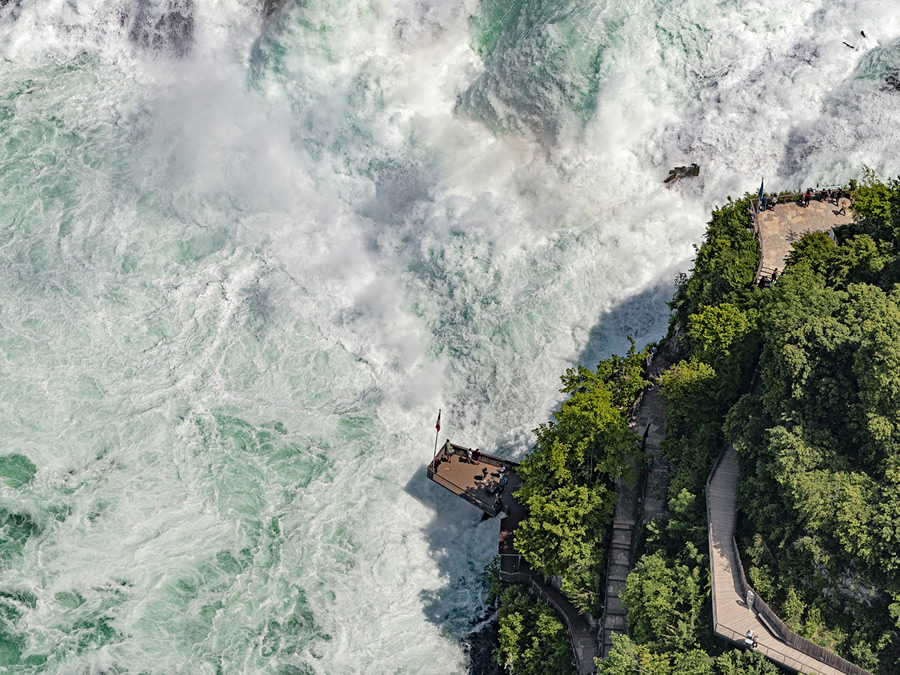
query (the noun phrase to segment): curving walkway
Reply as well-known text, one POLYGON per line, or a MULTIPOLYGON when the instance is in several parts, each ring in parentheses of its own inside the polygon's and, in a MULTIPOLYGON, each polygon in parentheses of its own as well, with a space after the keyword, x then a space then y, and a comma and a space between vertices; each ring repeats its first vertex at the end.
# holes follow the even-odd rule
POLYGON ((734 540, 736 509, 735 497, 739 473, 734 450, 730 445, 711 474, 707 489, 707 505, 709 521, 709 539, 712 588, 714 632, 717 636, 745 648, 744 637, 748 629, 758 634, 758 650, 775 663, 793 671, 826 675, 864 674, 868 671, 851 665, 843 670, 830 666, 790 646, 776 636, 777 629, 773 624, 770 628, 760 617, 760 613, 747 607, 742 590, 744 586, 734 540))

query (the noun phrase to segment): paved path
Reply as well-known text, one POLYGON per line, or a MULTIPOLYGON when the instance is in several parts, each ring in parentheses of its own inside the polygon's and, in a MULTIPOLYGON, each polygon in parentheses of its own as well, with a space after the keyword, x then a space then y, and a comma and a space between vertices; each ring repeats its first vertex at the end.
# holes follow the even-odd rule
MULTIPOLYGON (((832 227, 852 223, 852 217, 848 208, 846 215, 838 215, 840 207, 832 203, 813 200, 808 207, 801 207, 795 202, 778 203, 773 209, 764 211, 758 214, 759 235, 762 257, 760 276, 769 276, 776 267, 780 272, 784 270, 786 258, 791 251, 793 243, 799 240, 806 233, 817 231, 827 231, 832 227)), ((843 198, 841 204, 849 204, 849 199, 843 198)))
MULTIPOLYGON (((620 593, 624 588, 627 576, 634 562, 633 555, 637 527, 640 521, 644 522, 655 516, 666 512, 666 492, 668 485, 668 466, 657 445, 664 435, 662 402, 657 387, 645 391, 638 407, 630 422, 630 426, 634 432, 643 438, 646 432, 645 451, 651 453, 654 457, 643 491, 639 480, 634 486, 629 486, 619 477, 615 482, 617 500, 614 518, 605 591, 606 596, 600 634, 600 656, 606 659, 612 647, 612 634, 626 634, 626 612, 621 602, 620 593)), ((652 380, 670 365, 666 360, 657 354, 649 369, 652 380)))
POLYGON ((773 635, 752 610, 748 608, 742 594, 742 585, 736 561, 736 553, 733 542, 736 509, 735 496, 739 472, 734 449, 729 447, 710 481, 707 498, 710 518, 709 529, 712 582, 714 630, 716 635, 742 647, 747 629, 758 634, 758 650, 771 660, 794 671, 827 675, 844 675, 844 671, 830 667, 787 645, 773 635))

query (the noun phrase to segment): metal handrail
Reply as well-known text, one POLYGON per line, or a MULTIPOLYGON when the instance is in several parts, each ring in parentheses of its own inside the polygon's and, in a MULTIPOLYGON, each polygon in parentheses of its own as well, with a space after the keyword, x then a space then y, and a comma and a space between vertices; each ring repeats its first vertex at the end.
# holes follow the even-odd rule
POLYGON ((578 655, 575 647, 574 636, 574 630, 570 620, 567 614, 540 585, 532 574, 530 578, 532 587, 537 591, 539 598, 554 608, 558 614, 562 616, 566 624, 569 637, 569 642, 575 664, 577 670, 581 671, 578 655))

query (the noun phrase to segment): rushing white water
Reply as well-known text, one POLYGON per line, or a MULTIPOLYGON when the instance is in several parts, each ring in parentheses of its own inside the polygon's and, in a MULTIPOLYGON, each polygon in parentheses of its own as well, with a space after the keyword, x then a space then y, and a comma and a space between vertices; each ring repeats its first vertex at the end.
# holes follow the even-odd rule
POLYGON ((884 83, 900 66, 900 17, 889 0, 785 3, 484 1, 402 2, 311 0, 288 3, 264 21, 260 5, 241 2, 37 0, 0 9, 0 493, 0 664, 28 672, 353 673, 465 671, 465 638, 482 602, 478 573, 496 549, 497 524, 424 480, 437 408, 443 407, 443 437, 518 458, 557 401, 558 375, 569 367, 662 335, 673 276, 687 268, 711 206, 759 186, 781 189, 854 178, 864 163, 888 175, 900 171, 900 93, 884 83), (660 183, 670 166, 701 163, 702 177, 669 190, 660 183))

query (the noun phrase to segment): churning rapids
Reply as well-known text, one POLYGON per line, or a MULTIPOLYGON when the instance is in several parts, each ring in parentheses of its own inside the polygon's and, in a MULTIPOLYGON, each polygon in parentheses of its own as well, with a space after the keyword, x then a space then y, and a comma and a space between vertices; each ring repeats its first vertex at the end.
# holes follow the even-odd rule
POLYGON ((558 376, 569 364, 586 363, 663 335, 674 276, 687 269, 712 205, 760 186, 782 189, 855 178, 864 164, 888 176, 900 171, 900 15, 893 0, 715 2, 496 0, 287 0, 279 7, 256 0, 0 0, 0 666, 10 672, 91 673, 451 673, 468 669, 466 644, 484 600, 478 574, 496 550, 497 524, 423 479, 438 408, 443 407, 443 436, 515 459, 527 452, 533 429, 557 403, 558 376), (663 187, 668 168, 700 163, 702 176, 663 187))

